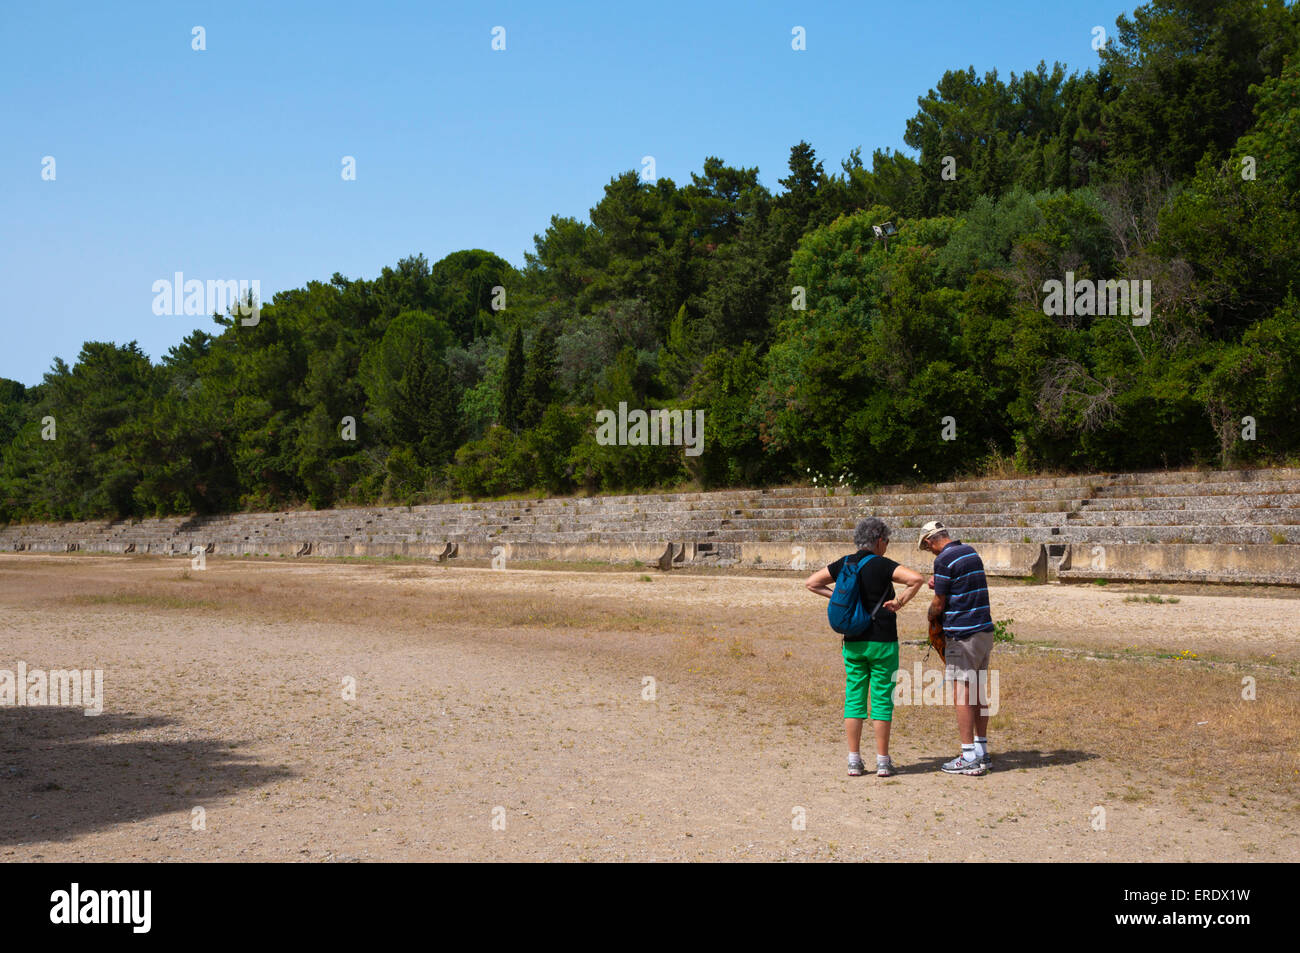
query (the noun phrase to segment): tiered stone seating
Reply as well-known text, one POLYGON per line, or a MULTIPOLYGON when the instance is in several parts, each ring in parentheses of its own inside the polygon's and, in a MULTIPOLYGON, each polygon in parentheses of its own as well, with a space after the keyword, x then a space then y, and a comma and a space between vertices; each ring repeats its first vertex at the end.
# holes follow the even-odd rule
POLYGON ((1034 478, 961 480, 921 487, 887 486, 865 494, 805 487, 585 498, 523 500, 78 523, 11 525, 0 531, 0 549, 36 552, 95 552, 181 555, 200 545, 219 555, 405 555, 444 559, 453 545, 459 558, 482 558, 499 551, 518 558, 657 562, 671 542, 670 562, 784 566, 815 562, 845 549, 857 519, 868 514, 884 518, 896 531, 895 556, 920 565, 907 532, 929 519, 942 518, 957 536, 987 547, 991 571, 1043 577, 1184 578, 1300 583, 1300 534, 1300 470, 1281 470, 1102 474, 1034 478), (1238 568, 1216 573, 1235 559, 1238 568))

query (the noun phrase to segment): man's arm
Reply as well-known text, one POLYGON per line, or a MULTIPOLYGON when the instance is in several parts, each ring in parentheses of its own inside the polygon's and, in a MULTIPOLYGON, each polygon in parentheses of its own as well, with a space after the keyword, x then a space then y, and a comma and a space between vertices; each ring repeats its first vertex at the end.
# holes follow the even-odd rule
POLYGON ((816 572, 809 576, 805 583, 806 588, 810 591, 829 599, 833 593, 833 588, 830 584, 834 581, 827 567, 823 567, 816 572))
POLYGON ((937 619, 941 621, 946 607, 950 584, 950 579, 946 565, 940 566, 940 560, 936 560, 935 571, 930 580, 930 587, 935 594, 927 613, 928 621, 933 622, 937 619))

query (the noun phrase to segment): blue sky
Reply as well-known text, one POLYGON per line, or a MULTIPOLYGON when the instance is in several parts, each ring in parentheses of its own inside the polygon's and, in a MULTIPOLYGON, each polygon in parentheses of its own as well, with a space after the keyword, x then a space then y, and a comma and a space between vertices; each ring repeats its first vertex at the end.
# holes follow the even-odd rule
POLYGON ((7 4, 0 36, 0 273, 5 289, 0 375, 35 385, 57 355, 72 363, 84 340, 137 341, 155 361, 195 327, 214 328, 207 317, 154 316, 152 283, 181 271, 188 279, 258 279, 264 296, 334 274, 369 278, 408 254, 424 253, 432 263, 457 248, 484 247, 518 265, 553 213, 585 218, 610 178, 654 155, 657 174, 684 185, 710 155, 751 168, 776 192, 792 144, 807 139, 831 172, 852 149, 898 148, 917 101, 950 68, 1023 72, 1045 59, 1082 72, 1095 64, 1091 33, 1136 4, 1116 2, 775 3, 765 2, 334 3, 184 2, 98 2, 7 4), (356 181, 342 180, 342 157, 356 157, 356 181), (790 49, 794 26, 806 28, 806 51, 790 49), (505 52, 491 50, 494 26, 505 27, 505 52), (192 50, 194 26, 204 27, 206 50, 192 50), (55 181, 41 179, 45 156, 55 159, 55 181))

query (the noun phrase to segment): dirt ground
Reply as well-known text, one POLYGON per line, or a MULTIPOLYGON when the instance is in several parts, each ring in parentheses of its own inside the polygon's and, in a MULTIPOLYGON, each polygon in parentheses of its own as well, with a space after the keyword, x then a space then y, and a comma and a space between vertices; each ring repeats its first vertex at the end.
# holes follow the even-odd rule
MULTIPOLYGON (((845 776, 839 643, 825 623, 825 604, 792 575, 453 567, 416 562, 338 562, 209 558, 201 571, 182 558, 0 555, 1 669, 103 669, 103 714, 50 706, 0 708, 0 856, 7 860, 207 861, 504 860, 886 860, 1263 861, 1300 859, 1300 635, 1293 592, 1182 587, 994 584, 994 618, 1007 620, 1016 640, 994 647, 1001 693, 989 733, 996 770, 979 778, 943 775, 936 767, 958 752, 955 713, 944 705, 901 705, 895 710, 893 754, 902 772, 889 780, 845 776), (1125 602, 1155 592, 1179 602, 1125 602)), ((903 640, 921 638, 925 600, 920 598, 899 617, 903 640)), ((923 649, 905 643, 901 666, 914 674, 923 649)))

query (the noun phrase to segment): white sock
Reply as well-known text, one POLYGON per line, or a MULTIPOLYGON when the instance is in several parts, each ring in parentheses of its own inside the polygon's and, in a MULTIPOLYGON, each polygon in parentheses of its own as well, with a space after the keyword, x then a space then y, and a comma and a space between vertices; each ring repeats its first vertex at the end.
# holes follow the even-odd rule
POLYGON ((974 744, 962 744, 962 755, 964 759, 969 762, 977 760, 976 747, 974 744))
POLYGON ((850 752, 848 755, 848 764, 863 763, 859 752, 850 752))
POLYGON ((879 753, 876 757, 876 761, 878 766, 890 763, 890 756, 886 755, 879 755, 879 753))
POLYGON ((977 736, 974 740, 974 745, 977 757, 981 759, 987 756, 988 751, 987 738, 977 736))

